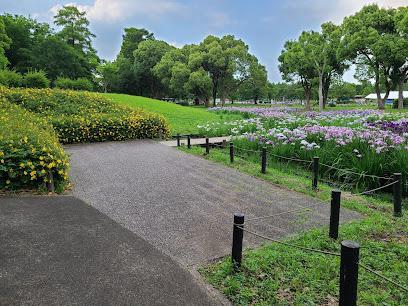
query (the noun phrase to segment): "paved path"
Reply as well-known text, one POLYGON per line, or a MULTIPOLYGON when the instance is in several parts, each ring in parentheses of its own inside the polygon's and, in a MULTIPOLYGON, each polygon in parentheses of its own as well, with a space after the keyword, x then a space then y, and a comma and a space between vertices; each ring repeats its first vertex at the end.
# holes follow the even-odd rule
MULTIPOLYGON (((229 141, 231 138, 231 136, 227 136, 225 137, 213 137, 209 138, 209 142, 212 144, 218 144, 223 142, 224 141, 229 141)), ((191 138, 190 142, 192 146, 193 145, 202 145, 206 144, 206 138, 191 138)), ((170 140, 166 141, 162 141, 159 143, 172 147, 177 147, 177 140, 170 140)), ((180 144, 183 145, 187 145, 187 138, 181 138, 180 140, 180 144)))
POLYGON ((64 196, 54 197, 24 197, 0 198, 0 305, 215 305, 220 304, 224 301, 211 293, 184 268, 140 237, 127 230, 100 212, 74 197, 64 196))
MULTIPOLYGON (((74 185, 73 194, 77 196, 141 237, 185 266, 198 265, 223 255, 229 254, 231 246, 232 218, 234 212, 244 212, 247 218, 269 215, 316 203, 315 199, 287 190, 283 189, 230 168, 181 152, 176 149, 151 141, 132 141, 128 142, 110 142, 67 146, 68 150, 71 154, 71 175, 74 185)), ((322 205, 300 216, 283 215, 278 218, 262 220, 254 225, 253 229, 264 234, 277 238, 288 236, 307 228, 328 224, 329 205, 322 205)), ((358 216, 356 213, 342 209, 341 217, 343 221, 358 216)), ((261 241, 246 234, 246 246, 257 246, 261 241)))

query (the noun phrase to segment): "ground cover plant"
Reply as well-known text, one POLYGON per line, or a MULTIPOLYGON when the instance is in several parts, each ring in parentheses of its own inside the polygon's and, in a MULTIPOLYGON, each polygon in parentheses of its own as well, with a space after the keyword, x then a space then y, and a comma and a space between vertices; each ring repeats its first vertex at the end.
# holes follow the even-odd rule
MULTIPOLYGON (((257 249, 244 251, 242 270, 237 273, 232 272, 231 258, 228 256, 199 270, 209 282, 224 294, 236 305, 334 305, 338 303, 339 257, 313 253, 265 241, 264 245, 257 249)), ((329 239, 327 226, 307 231, 284 241, 297 245, 338 253, 340 249, 340 241, 347 239, 359 242, 361 246, 360 255, 361 263, 402 285, 408 285, 408 246, 407 242, 408 232, 408 213, 399 219, 392 216, 392 203, 375 197, 356 196, 343 191, 342 206, 360 212, 362 219, 341 225, 338 240, 329 239)), ((267 167, 267 174, 261 174, 259 162, 236 156, 234 163, 230 163, 228 150, 212 149, 209 155, 204 155, 205 149, 196 146, 189 150, 182 146, 181 150, 200 156, 285 187, 321 199, 329 205, 331 187, 324 184, 319 184, 319 190, 313 191, 311 187, 311 180, 303 175, 302 171, 281 164, 281 168, 267 167)), ((403 305, 408 303, 408 293, 381 279, 360 267, 359 274, 358 299, 359 305, 403 305)), ((255 223, 246 225, 257 233, 258 229, 255 223)))
POLYGON ((14 89, 0 88, 0 97, 6 98, 10 102, 18 105, 30 111, 45 117, 51 123, 57 134, 61 143, 67 144, 72 143, 106 141, 110 140, 114 141, 141 138, 165 138, 169 136, 169 129, 166 120, 161 116, 140 110, 135 110, 125 106, 117 105, 107 98, 95 93, 53 89, 14 89))
POLYGON ((103 94, 118 104, 126 105, 136 109, 141 109, 161 115, 165 117, 169 121, 172 135, 176 135, 177 133, 184 134, 198 134, 199 130, 198 125, 203 125, 209 122, 226 122, 243 118, 243 114, 220 114, 208 112, 207 109, 183 106, 172 103, 157 100, 138 96, 134 96, 122 94, 103 94))
POLYGON ((67 183, 68 179, 69 162, 68 157, 65 153, 58 140, 57 136, 52 127, 46 120, 28 111, 17 105, 10 103, 3 98, 0 98, 0 189, 13 190, 24 188, 42 188, 47 180, 49 171, 53 174, 53 179, 57 191, 62 191, 67 183))

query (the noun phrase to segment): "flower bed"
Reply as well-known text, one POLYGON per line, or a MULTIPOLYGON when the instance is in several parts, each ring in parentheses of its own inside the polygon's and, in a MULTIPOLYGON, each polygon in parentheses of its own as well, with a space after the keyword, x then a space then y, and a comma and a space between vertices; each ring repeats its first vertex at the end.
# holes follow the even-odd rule
POLYGON ((142 111, 138 111, 122 106, 115 104, 108 99, 96 93, 69 91, 70 90, 47 89, 12 89, 0 88, 0 97, 4 97, 11 102, 19 105, 28 110, 45 116, 53 126, 61 142, 65 144, 70 143, 123 140, 141 138, 164 138, 170 135, 169 127, 165 119, 161 116, 142 111))
POLYGON ((52 127, 46 120, 39 117, 16 105, 10 103, 4 99, 0 99, 0 189, 12 190, 24 188, 42 188, 47 179, 47 173, 52 172, 57 191, 62 190, 67 182, 69 165, 68 158, 58 141, 58 139, 52 127))

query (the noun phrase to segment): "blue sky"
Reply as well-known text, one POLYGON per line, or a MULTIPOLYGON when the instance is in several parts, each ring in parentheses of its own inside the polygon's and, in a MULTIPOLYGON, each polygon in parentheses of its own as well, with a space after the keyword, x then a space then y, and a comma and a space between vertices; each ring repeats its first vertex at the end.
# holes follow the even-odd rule
MULTIPOLYGON (((162 39, 176 46, 181 46, 187 43, 198 43, 208 34, 220 35, 227 34, 232 34, 244 40, 250 46, 250 52, 256 55, 263 64, 267 67, 269 79, 273 81, 281 81, 277 59, 286 40, 294 39, 304 30, 318 30, 322 23, 329 20, 339 24, 344 17, 357 11, 366 4, 374 2, 386 7, 408 6, 408 0, 291 0, 287 1, 247 0, 207 0, 197 1, 175 0, 70 0, 66 1, 50 0, 20 0, 16 1, 0 0, 0 11, 15 14, 29 15, 43 22, 52 22, 52 16, 62 5, 73 4, 86 11, 91 23, 91 30, 96 36, 94 43, 100 57, 107 59, 114 59, 119 51, 124 27, 143 27, 154 33, 157 39, 162 39)), ((353 81, 353 72, 349 71, 343 78, 349 81, 353 81)))

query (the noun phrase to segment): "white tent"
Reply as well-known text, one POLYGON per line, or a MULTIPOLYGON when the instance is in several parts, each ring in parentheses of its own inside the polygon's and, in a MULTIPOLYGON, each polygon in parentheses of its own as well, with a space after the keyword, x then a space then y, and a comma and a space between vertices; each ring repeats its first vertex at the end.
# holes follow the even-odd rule
MULTIPOLYGON (((398 91, 390 91, 388 98, 388 99, 393 100, 397 100, 398 98, 398 91)), ((373 93, 366 96, 365 99, 369 99, 376 100, 377 98, 377 97, 376 93, 373 93)), ((403 91, 403 96, 404 98, 408 98, 408 91, 403 91)), ((381 98, 384 98, 385 94, 386 93, 381 93, 381 98)))

